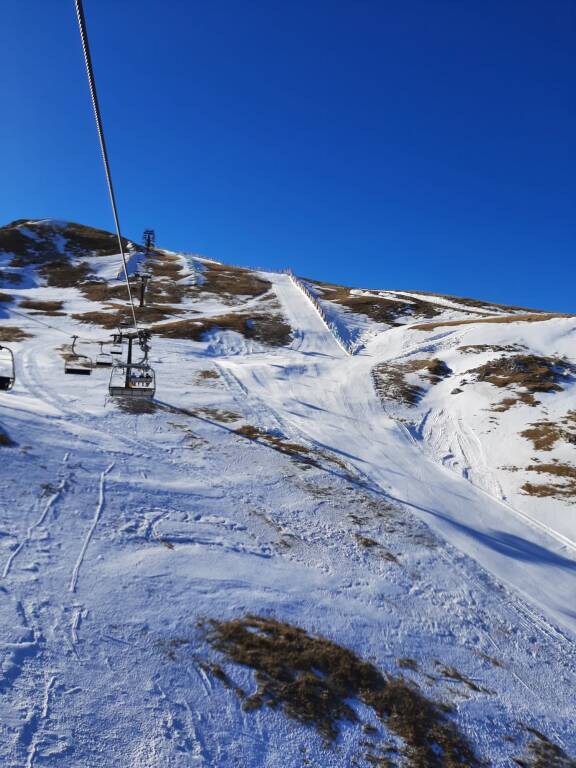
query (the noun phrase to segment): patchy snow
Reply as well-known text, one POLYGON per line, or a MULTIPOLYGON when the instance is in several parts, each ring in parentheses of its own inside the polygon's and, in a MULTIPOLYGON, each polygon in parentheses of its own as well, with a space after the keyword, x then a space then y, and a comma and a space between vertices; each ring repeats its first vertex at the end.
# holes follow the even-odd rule
MULTIPOLYGON (((403 670, 432 700, 452 703, 456 720, 480 756, 501 767, 523 753, 527 725, 542 732, 570 753, 576 750, 573 715, 575 681, 576 512, 567 501, 532 499, 518 492, 523 476, 500 469, 503 462, 522 462, 533 453, 517 432, 544 413, 553 419, 574 403, 574 388, 542 397, 542 408, 518 407, 504 413, 506 438, 489 432, 492 403, 503 395, 484 382, 453 396, 438 382, 409 415, 396 403, 381 403, 371 383, 374 365, 423 355, 443 357, 455 372, 482 364, 491 354, 466 355, 458 347, 477 344, 526 344, 543 354, 572 355, 576 321, 569 318, 538 323, 440 328, 427 334, 404 327, 369 334, 365 349, 353 356, 345 354, 308 299, 286 275, 264 272, 294 333, 290 347, 266 349, 231 331, 213 331, 200 343, 154 337, 151 359, 157 373, 157 401, 152 413, 131 414, 106 398, 108 371, 96 368, 90 377, 64 376, 59 350, 67 334, 80 331, 83 339, 107 339, 107 332, 60 317, 13 317, 7 321, 35 335, 15 345, 18 380, 12 393, 0 393, 0 424, 17 446, 0 448, 0 691, 0 762, 8 768, 51 766, 97 767, 300 766, 366 766, 363 729, 349 722, 331 747, 311 728, 268 706, 248 713, 236 693, 207 669, 205 660, 224 664, 205 643, 196 622, 203 617, 233 618, 250 613, 272 615, 342 643, 390 674, 398 674, 400 657, 414 659, 421 673, 403 670), (478 691, 438 673, 438 662, 461 672, 478 691), (376 549, 362 547, 362 537, 378 542, 376 549)), ((61 289, 68 313, 95 309, 76 289, 61 289)), ((207 315, 218 312, 216 297, 199 295, 186 307, 207 315)), ((250 693, 255 685, 247 669, 227 665, 228 676, 250 693)), ((54 289, 31 287, 17 291, 20 297, 54 299, 54 289)), ((100 257, 101 276, 113 277, 113 257, 100 257)), ((570 445, 552 455, 568 462, 570 445)), ((94 355, 98 347, 86 342, 80 351, 94 355)))

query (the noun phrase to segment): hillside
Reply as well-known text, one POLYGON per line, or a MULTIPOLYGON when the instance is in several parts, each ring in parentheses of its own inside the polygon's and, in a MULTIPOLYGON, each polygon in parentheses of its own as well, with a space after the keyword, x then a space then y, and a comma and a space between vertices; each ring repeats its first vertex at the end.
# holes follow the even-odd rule
POLYGON ((41 766, 171 768, 198 766, 410 766, 416 768, 484 765, 571 768, 576 765, 574 717, 576 613, 576 316, 414 291, 353 289, 277 272, 245 269, 162 249, 145 256, 142 246, 127 241, 135 291, 138 269, 151 272, 146 306, 138 310, 138 321, 150 329, 157 390, 153 403, 131 405, 107 398, 109 368, 94 368, 90 376, 63 375, 74 334, 78 352, 94 360, 129 316, 115 240, 109 233, 68 222, 20 220, 0 229, 0 342, 14 351, 17 377, 13 391, 0 393, 0 610, 2 633, 0 762, 8 768, 41 766))

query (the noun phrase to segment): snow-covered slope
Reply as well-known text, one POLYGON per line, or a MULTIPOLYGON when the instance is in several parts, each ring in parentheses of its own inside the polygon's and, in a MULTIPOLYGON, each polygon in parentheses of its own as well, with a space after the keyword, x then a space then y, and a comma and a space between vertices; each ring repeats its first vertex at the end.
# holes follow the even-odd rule
POLYGON ((575 318, 411 292, 359 291, 309 282, 323 314, 355 352, 346 354, 313 304, 288 274, 253 272, 159 249, 147 258, 133 245, 132 268, 141 262, 152 274, 147 303, 138 315, 153 332, 151 360, 159 382, 154 405, 135 409, 106 398, 109 370, 96 368, 88 378, 62 375, 72 333, 79 336, 78 350, 93 358, 128 312, 113 239, 108 233, 52 220, 19 222, 0 230, 0 342, 13 348, 18 378, 13 392, 0 394, 0 469, 1 763, 7 766, 226 766, 513 765, 567 766, 576 749, 574 718, 576 610, 576 513, 574 483, 575 318), (363 683, 352 677, 358 661, 363 683))

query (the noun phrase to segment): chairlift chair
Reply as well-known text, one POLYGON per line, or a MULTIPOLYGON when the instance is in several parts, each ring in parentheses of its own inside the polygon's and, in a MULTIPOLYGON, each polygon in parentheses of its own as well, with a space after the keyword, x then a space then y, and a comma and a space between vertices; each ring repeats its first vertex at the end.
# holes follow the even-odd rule
POLYGON ((7 347, 0 345, 0 391, 9 391, 13 388, 15 381, 15 365, 13 351, 7 347))
POLYGON ((120 333, 113 334, 113 339, 112 344, 110 350, 110 354, 116 356, 121 356, 123 351, 122 344, 122 334, 120 333))
POLYGON ((110 353, 105 353, 103 350, 103 346, 104 342, 99 342, 100 346, 100 353, 96 356, 95 363, 97 367, 111 367, 113 363, 113 360, 110 353))
POLYGON ((134 363, 130 364, 115 364, 112 369, 109 386, 109 394, 113 397, 138 398, 152 398, 155 393, 155 374, 153 368, 147 363, 134 363))
POLYGON ((92 361, 88 356, 77 353, 75 347, 77 336, 72 336, 73 339, 71 349, 71 355, 65 362, 64 374, 81 375, 91 375, 93 365, 92 361))

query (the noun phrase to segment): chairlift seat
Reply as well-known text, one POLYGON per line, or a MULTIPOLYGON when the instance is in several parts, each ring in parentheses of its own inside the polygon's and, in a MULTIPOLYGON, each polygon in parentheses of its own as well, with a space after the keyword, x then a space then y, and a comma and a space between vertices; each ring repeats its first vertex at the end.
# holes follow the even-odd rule
POLYGON ((113 361, 109 354, 101 354, 96 357, 95 362, 96 367, 112 367, 113 361))
POLYGON ((152 398, 155 393, 155 374, 153 369, 147 365, 137 364, 123 365, 115 365, 112 369, 109 386, 109 394, 113 397, 138 398, 152 398))
POLYGON ((65 362, 65 374, 80 375, 91 375, 92 371, 92 361, 88 358, 74 358, 65 362))

